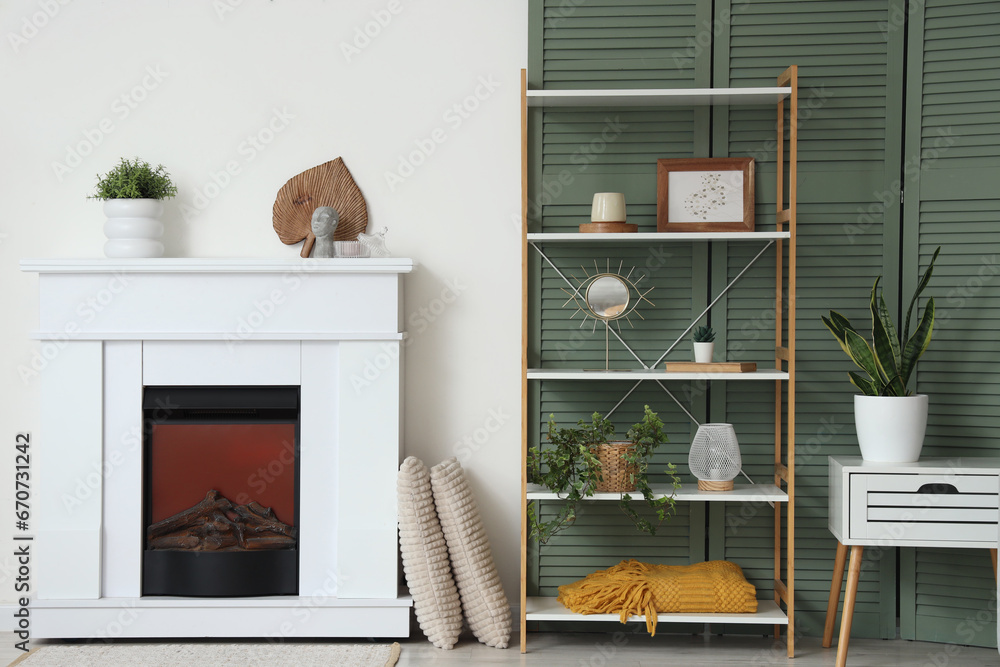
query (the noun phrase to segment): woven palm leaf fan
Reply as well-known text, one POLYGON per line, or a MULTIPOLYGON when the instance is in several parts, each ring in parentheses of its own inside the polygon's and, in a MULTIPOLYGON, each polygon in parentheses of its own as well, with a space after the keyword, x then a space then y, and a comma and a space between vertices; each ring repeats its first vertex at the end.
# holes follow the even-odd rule
POLYGON ((309 257, 315 241, 311 228, 311 221, 314 210, 320 206, 332 206, 339 212, 339 223, 335 231, 334 240, 353 240, 368 227, 367 208, 363 195, 340 156, 339 157, 293 176, 279 191, 273 209, 273 226, 282 242, 289 245, 305 240, 300 255, 304 258, 309 257))

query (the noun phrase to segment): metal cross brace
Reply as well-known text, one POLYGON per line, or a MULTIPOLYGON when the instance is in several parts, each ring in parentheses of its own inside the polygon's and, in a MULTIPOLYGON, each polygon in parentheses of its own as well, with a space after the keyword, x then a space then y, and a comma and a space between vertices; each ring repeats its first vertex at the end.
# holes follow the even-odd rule
MULTIPOLYGON (((726 293, 731 289, 773 244, 775 240, 769 240, 757 255, 752 258, 748 263, 692 322, 651 366, 645 364, 635 352, 624 340, 618 332, 611 328, 611 332, 645 370, 650 370, 660 364, 665 358, 726 293)), ((534 242, 529 242, 550 267, 573 289, 574 296, 579 294, 579 290, 534 242)), ((698 426, 702 425, 660 380, 654 380, 683 412, 698 426)), ((604 416, 609 418, 639 386, 643 380, 638 380, 624 395, 604 416)), ((755 483, 741 469, 740 473, 752 483, 755 483)))

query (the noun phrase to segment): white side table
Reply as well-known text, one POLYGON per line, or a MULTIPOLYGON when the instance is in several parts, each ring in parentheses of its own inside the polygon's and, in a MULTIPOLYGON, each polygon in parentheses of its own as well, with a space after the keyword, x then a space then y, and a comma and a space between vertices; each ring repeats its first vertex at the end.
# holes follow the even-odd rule
POLYGON ((829 528, 838 541, 822 646, 831 646, 848 546, 851 550, 836 663, 838 667, 845 665, 864 546, 894 547, 910 546, 990 549, 995 577, 997 572, 998 520, 998 496, 1000 492, 1000 458, 946 458, 923 459, 914 463, 873 463, 858 457, 830 457, 829 462, 829 528))

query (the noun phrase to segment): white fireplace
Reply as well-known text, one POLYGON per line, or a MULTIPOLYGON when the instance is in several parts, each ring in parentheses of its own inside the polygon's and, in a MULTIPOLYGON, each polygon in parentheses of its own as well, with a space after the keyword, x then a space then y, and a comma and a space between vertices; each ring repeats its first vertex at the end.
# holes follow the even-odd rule
POLYGON ((407 636, 411 599, 399 594, 395 482, 401 456, 402 276, 414 267, 408 259, 145 259, 141 260, 25 260, 20 268, 39 274, 40 324, 36 337, 46 342, 47 364, 41 374, 41 428, 34 451, 37 595, 32 601, 33 637, 272 637, 407 636), (241 598, 144 596, 142 592, 143 532, 143 389, 150 386, 225 387, 283 386, 299 388, 298 595, 241 598))

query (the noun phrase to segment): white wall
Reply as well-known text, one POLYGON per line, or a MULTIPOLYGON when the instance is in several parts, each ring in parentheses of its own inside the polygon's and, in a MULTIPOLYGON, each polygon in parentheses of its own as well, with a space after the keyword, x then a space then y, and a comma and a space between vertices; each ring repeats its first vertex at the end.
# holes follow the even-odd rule
POLYGON ((277 190, 294 174, 341 155, 367 198, 371 229, 388 226, 391 251, 421 264, 407 279, 406 306, 412 339, 406 357, 406 451, 430 464, 460 454, 477 494, 508 596, 515 602, 518 578, 519 414, 519 234, 514 222, 519 214, 519 71, 526 61, 527 1, 411 0, 106 0, 99 2, 56 0, 5 0, 0 7, 0 63, 4 91, 0 117, 0 439, 0 506, 8 509, 0 520, 0 603, 14 601, 13 516, 14 441, 16 433, 39 431, 37 367, 44 374, 43 354, 58 354, 58 344, 28 341, 37 322, 36 277, 17 270, 22 257, 101 257, 103 219, 98 202, 87 200, 96 178, 125 155, 167 165, 181 192, 166 211, 168 257, 295 257, 300 248, 281 245, 271 226, 271 209, 277 190), (393 186, 385 179, 412 153, 420 165, 393 186), (445 138, 426 156, 413 153, 433 140, 445 138), (228 163, 238 174, 223 177, 228 163), (374 37, 358 38, 366 28, 374 37))

